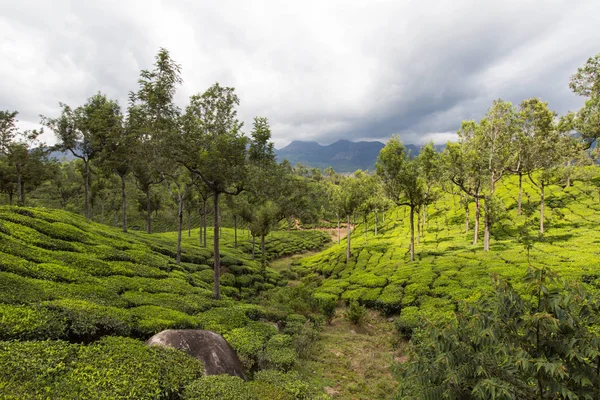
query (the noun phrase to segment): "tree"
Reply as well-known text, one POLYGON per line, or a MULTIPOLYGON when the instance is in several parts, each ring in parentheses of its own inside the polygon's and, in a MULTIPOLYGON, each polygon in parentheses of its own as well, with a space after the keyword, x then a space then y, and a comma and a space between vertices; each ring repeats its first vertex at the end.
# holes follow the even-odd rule
POLYGON ((6 154, 8 149, 9 144, 12 143, 14 138, 17 133, 16 121, 17 111, 0 111, 0 154, 6 154))
POLYGON ((424 187, 424 195, 422 209, 423 214, 421 219, 422 225, 421 231, 424 235, 425 226, 427 219, 427 206, 436 200, 438 196, 436 189, 436 184, 439 182, 441 174, 440 164, 440 155, 436 150, 432 141, 423 146, 417 157, 417 161, 419 165, 420 174, 423 179, 424 187))
POLYGON ((496 184, 503 176, 507 169, 510 162, 511 152, 511 141, 513 137, 516 126, 516 113, 511 103, 500 100, 496 100, 488 110, 485 117, 480 123, 481 129, 477 131, 478 135, 474 137, 479 151, 487 161, 488 173, 490 182, 489 183, 485 204, 484 226, 484 251, 489 251, 491 226, 493 222, 492 215, 492 199, 495 193, 496 184))
POLYGON ((56 118, 42 117, 42 123, 50 128, 55 134, 58 141, 56 148, 62 151, 70 151, 74 157, 82 160, 84 164, 83 177, 84 177, 85 211, 86 218, 90 218, 90 162, 98 157, 112 131, 120 129, 121 123, 121 114, 119 104, 100 93, 97 94, 89 98, 85 104, 74 109, 64 103, 60 103, 62 113, 56 118))
POLYGON ((555 174, 554 169, 559 166, 565 158, 566 139, 556 127, 554 121, 555 113, 549 110, 546 103, 536 98, 523 101, 520 107, 520 120, 525 143, 527 150, 523 152, 522 171, 526 172, 530 180, 540 191, 541 198, 540 203, 540 234, 544 233, 545 188, 555 174), (536 171, 540 171, 535 178, 533 174, 536 171))
POLYGON ((414 262, 415 254, 414 215, 416 208, 424 203, 425 196, 424 194, 425 190, 423 182, 420 176, 419 165, 417 160, 411 157, 410 151, 407 151, 402 143, 397 136, 393 136, 386 144, 384 148, 380 151, 376 164, 377 173, 381 178, 387 194, 391 200, 395 202, 397 206, 408 206, 410 209, 410 260, 414 262))
POLYGON ((263 269, 263 273, 265 273, 266 263, 265 238, 273 228, 277 221, 279 210, 277 204, 270 200, 268 200, 257 207, 254 211, 252 220, 250 224, 250 229, 253 236, 259 236, 261 240, 261 264, 263 269))
MULTIPOLYGON (((463 121, 461 128, 458 132, 459 139, 458 143, 454 143, 448 142, 443 155, 445 172, 450 180, 464 192, 468 196, 472 197, 475 202, 475 217, 473 233, 473 245, 478 242, 481 208, 480 203, 485 197, 483 193, 484 187, 487 180, 487 174, 486 161, 478 150, 473 139, 480 127, 475 121, 463 121)), ((468 207, 468 201, 465 206, 468 207)))
POLYGON ((134 160, 135 142, 135 132, 130 120, 126 119, 124 126, 122 120, 120 129, 115 129, 110 131, 103 149, 98 161, 102 169, 108 172, 116 174, 120 180, 121 188, 122 228, 123 232, 127 232, 128 225, 127 220, 127 205, 126 178, 131 172, 134 160))
POLYGON ((178 166, 174 171, 166 173, 167 179, 167 188, 173 200, 177 205, 177 218, 178 228, 176 262, 179 266, 181 262, 181 249, 182 237, 183 221, 184 205, 190 189, 193 184, 194 177, 190 176, 189 171, 182 166, 178 166))
POLYGON ((585 65, 579 68, 575 74, 571 77, 569 86, 574 93, 587 98, 583 107, 576 113, 571 112, 566 115, 563 121, 563 131, 574 130, 581 135, 582 139, 588 149, 600 136, 600 52, 596 55, 588 59, 585 65))
POLYGON ((180 110, 174 103, 173 99, 178 85, 182 83, 180 75, 180 67, 170 56, 167 50, 162 47, 156 56, 153 70, 142 70, 138 81, 139 87, 137 92, 130 93, 130 101, 127 126, 134 138, 134 149, 132 169, 133 174, 136 179, 138 188, 146 195, 146 203, 147 229, 148 233, 152 233, 151 204, 151 187, 160 183, 164 180, 167 167, 174 168, 175 160, 166 160, 164 150, 174 144, 170 142, 179 128, 179 118, 180 110))
POLYGON ((336 208, 341 214, 346 216, 347 224, 347 237, 346 260, 348 261, 351 256, 351 230, 352 226, 351 221, 351 217, 353 214, 367 198, 366 193, 362 185, 364 183, 365 175, 362 171, 358 170, 354 176, 344 177, 340 180, 339 190, 335 198, 336 203, 336 208))
POLYGON ((219 227, 219 202, 221 194, 237 195, 244 190, 244 184, 248 175, 247 158, 247 148, 248 140, 241 131, 242 124, 238 121, 235 107, 239 104, 239 100, 233 88, 223 87, 217 83, 202 94, 192 96, 184 118, 183 136, 186 145, 179 156, 179 161, 187 167, 189 171, 200 178, 211 192, 213 196, 214 228, 214 295, 215 299, 220 299, 220 260, 219 227))

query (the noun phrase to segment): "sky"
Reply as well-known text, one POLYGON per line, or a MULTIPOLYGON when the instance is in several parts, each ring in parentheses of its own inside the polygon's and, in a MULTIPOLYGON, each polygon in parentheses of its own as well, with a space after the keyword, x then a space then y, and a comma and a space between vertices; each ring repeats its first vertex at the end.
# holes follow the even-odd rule
MULTIPOLYGON (((396 133, 405 143, 420 144, 430 140, 440 144, 453 139, 462 120, 482 118, 494 99, 502 98, 516 105, 526 98, 539 97, 560 115, 579 108, 584 100, 568 90, 569 77, 589 58, 600 52, 600 7, 597 0, 558 1, 546 0, 361 1, 343 0, 300 1, 106 0, 0 0, 0 109, 17 110, 20 129, 39 128, 40 114, 53 118, 59 114, 59 101, 77 107, 98 91, 118 100, 125 112, 129 92, 137 90, 137 80, 141 69, 151 69, 158 49, 165 48, 182 68, 183 85, 177 90, 176 103, 183 108, 192 94, 202 93, 214 83, 234 87, 240 99, 238 114, 249 134, 254 116, 268 117, 276 147, 280 148, 294 140, 313 140, 325 145, 340 139, 384 141, 396 133)), ((42 138, 49 144, 56 142, 50 131, 42 138)))

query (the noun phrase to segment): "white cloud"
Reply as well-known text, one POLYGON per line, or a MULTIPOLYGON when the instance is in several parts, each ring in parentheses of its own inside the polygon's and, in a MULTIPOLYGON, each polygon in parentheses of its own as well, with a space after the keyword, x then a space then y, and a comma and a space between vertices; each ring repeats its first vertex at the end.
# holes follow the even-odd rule
POLYGON ((0 109, 19 110, 22 123, 34 127, 40 114, 57 115, 59 100, 77 106, 100 89, 126 106, 127 92, 135 90, 139 70, 151 67, 155 53, 164 46, 183 67, 184 84, 176 99, 183 107, 189 95, 203 91, 216 81, 236 88, 241 100, 239 114, 249 131, 253 116, 267 116, 271 122, 274 140, 279 147, 295 139, 328 143, 339 139, 386 138, 398 132, 406 142, 449 137, 463 119, 480 118, 495 98, 502 97, 517 103, 527 97, 540 96, 559 112, 577 108, 582 101, 568 91, 568 79, 578 66, 597 52, 599 10, 595 1, 430 1, 417 3, 385 1, 314 1, 294 2, 262 1, 88 1, 82 2, 25 0, 0 2, 0 109))

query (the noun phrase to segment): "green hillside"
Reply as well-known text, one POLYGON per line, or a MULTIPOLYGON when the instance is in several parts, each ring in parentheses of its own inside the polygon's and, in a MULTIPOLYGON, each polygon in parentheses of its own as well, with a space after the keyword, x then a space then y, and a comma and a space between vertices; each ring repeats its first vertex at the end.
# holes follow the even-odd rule
POLYGON ((549 267, 565 280, 581 282, 593 286, 600 284, 599 255, 600 232, 597 228, 600 221, 600 206, 597 188, 577 181, 570 187, 550 186, 546 193, 546 233, 539 239, 536 229, 539 225, 539 192, 524 182, 524 215, 517 215, 517 180, 509 177, 502 180, 497 191, 506 208, 505 216, 493 227, 491 252, 484 252, 481 240, 472 246, 473 234, 474 203, 470 207, 471 230, 465 234, 465 212, 458 204, 459 199, 448 194, 429 207, 426 228, 418 246, 416 262, 409 262, 409 236, 408 213, 406 208, 397 208, 388 212, 384 224, 380 223, 378 236, 374 236, 372 218, 366 233, 364 223, 355 230, 352 241, 352 258, 346 263, 344 242, 316 255, 301 260, 295 268, 305 275, 322 278, 322 284, 316 289, 315 296, 322 298, 340 298, 348 303, 353 300, 390 314, 399 314, 397 326, 410 332, 421 316, 434 320, 453 317, 462 300, 472 302, 491 289, 490 274, 497 274, 511 281, 518 289, 529 264, 526 249, 519 237, 530 237, 533 241, 529 256, 532 265, 549 267))
MULTIPOLYGON (((201 363, 179 352, 146 347, 141 341, 166 328, 205 328, 222 333, 238 352, 250 375, 256 374, 252 385, 220 378, 211 384, 254 396, 266 391, 276 380, 302 386, 307 394, 312 389, 289 372, 299 357, 295 343, 305 327, 306 317, 293 313, 283 303, 278 307, 249 304, 258 294, 285 284, 277 272, 268 268, 264 272, 258 261, 252 261, 250 243, 241 231, 237 249, 233 245, 233 230, 223 229, 224 245, 221 254, 223 300, 217 301, 212 298, 212 251, 198 245, 198 230, 184 240, 181 266, 175 263, 175 234, 149 235, 137 232, 124 233, 67 212, 38 208, 0 207, 0 365, 0 398, 134 398, 139 399, 180 398, 186 385, 197 379, 202 373, 201 363), (277 322, 284 328, 280 333, 273 325, 277 322)), ((266 250, 267 259, 318 248, 330 240, 326 234, 316 231, 276 232, 268 236, 266 250)), ((209 385, 197 382, 187 390, 190 398, 196 398, 209 385)), ((280 398, 291 398, 284 386, 280 398)))

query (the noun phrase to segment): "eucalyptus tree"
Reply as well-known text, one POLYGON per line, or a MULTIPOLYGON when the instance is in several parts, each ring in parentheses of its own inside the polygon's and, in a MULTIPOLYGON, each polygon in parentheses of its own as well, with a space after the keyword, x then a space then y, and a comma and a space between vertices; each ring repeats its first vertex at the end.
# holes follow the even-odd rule
POLYGON ((407 151, 403 144, 397 136, 393 136, 386 144, 384 148, 380 151, 376 164, 377 173, 381 178, 386 192, 390 199, 398 206, 408 206, 410 210, 410 260, 414 262, 415 256, 415 235, 414 216, 416 208, 424 203, 425 196, 424 194, 425 190, 423 180, 420 175, 419 164, 417 160, 411 157, 410 151, 407 151))
POLYGON ((83 161, 84 167, 83 171, 85 203, 85 217, 90 219, 90 162, 98 157, 113 131, 121 129, 121 111, 117 102, 100 93, 97 94, 89 98, 85 104, 74 109, 65 103, 60 103, 61 111, 60 115, 55 118, 42 117, 42 123, 51 129, 56 136, 57 140, 56 148, 62 151, 68 151, 75 157, 83 161))
MULTIPOLYGON (((461 189, 465 194, 473 199, 475 203, 475 214, 473 234, 473 244, 478 243, 481 209, 481 201, 485 198, 484 191, 485 185, 488 181, 487 174, 488 172, 485 160, 477 147, 474 139, 477 135, 477 131, 481 129, 479 124, 474 121, 463 121, 461 127, 458 132, 459 141, 455 143, 448 142, 443 154, 444 165, 444 169, 448 179, 461 189)), ((468 207, 467 209, 466 224, 468 224, 468 207)))
POLYGON ((191 176, 190 172, 183 166, 178 166, 165 173, 167 184, 167 189, 172 199, 177 204, 177 241, 176 262, 179 266, 181 262, 181 248, 183 224, 184 206, 190 191, 194 179, 197 179, 197 176, 191 176))
POLYGON ((490 244, 490 236, 491 226, 493 222, 493 199, 495 192, 497 182, 501 179, 507 170, 510 163, 512 149, 511 144, 517 124, 517 117, 515 109, 510 102, 500 100, 496 100, 488 110, 484 118, 480 123, 481 129, 477 131, 478 135, 474 139, 481 155, 487 160, 488 175, 490 180, 485 202, 484 229, 484 250, 489 252, 490 244))
POLYGON ((346 259, 349 260, 351 256, 351 217, 356 210, 363 204, 367 197, 367 195, 363 185, 365 181, 366 174, 359 170, 352 176, 343 178, 340 183, 340 189, 337 207, 346 217, 347 223, 347 238, 346 259))
POLYGON ((420 219, 422 224, 421 233, 424 234, 425 227, 427 219, 427 206, 433 203, 438 197, 438 194, 436 189, 437 185, 441 178, 441 157, 435 148, 433 142, 430 142, 421 148, 420 152, 416 158, 419 165, 420 174, 423 179, 424 187, 422 211, 422 216, 420 219))
POLYGON ((127 126, 129 132, 133 137, 132 171, 138 187, 146 196, 147 231, 152 234, 151 203, 151 187, 164 181, 166 168, 174 168, 175 161, 165 157, 165 150, 172 146, 173 135, 179 128, 179 119, 180 111, 173 101, 177 88, 182 82, 180 74, 181 67, 169 56, 168 50, 161 48, 155 58, 154 68, 150 70, 141 70, 138 82, 138 91, 130 93, 127 126))
POLYGON ((135 125, 133 124, 131 114, 126 119, 122 121, 120 129, 111 130, 107 136, 105 145, 98 159, 98 163, 101 169, 107 172, 113 173, 120 179, 120 189, 122 221, 122 231, 126 233, 128 228, 127 211, 127 200, 126 183, 127 177, 132 171, 132 166, 135 162, 136 147, 135 125))
POLYGON ((520 108, 520 121, 523 128, 522 134, 527 148, 522 157, 522 171, 526 172, 531 182, 540 192, 540 234, 544 233, 545 188, 556 175, 556 169, 565 159, 567 143, 567 139, 555 125, 555 113, 549 109, 547 103, 535 97, 522 102, 520 108))
POLYGON ((242 124, 237 118, 236 106, 240 104, 233 88, 221 86, 217 83, 202 94, 193 95, 185 112, 182 134, 186 144, 179 155, 179 161, 188 168, 191 173, 199 177, 211 192, 213 197, 214 227, 214 295, 216 299, 220 299, 220 252, 219 229, 219 203, 221 194, 236 195, 241 193, 248 177, 247 151, 248 139, 241 130, 242 124))
POLYGON ((49 171, 46 166, 48 150, 44 145, 39 142, 38 138, 44 131, 33 130, 16 134, 6 148, 5 162, 13 176, 16 187, 17 199, 17 204, 21 206, 25 205, 25 201, 26 185, 31 186, 36 186, 46 179, 49 171))

